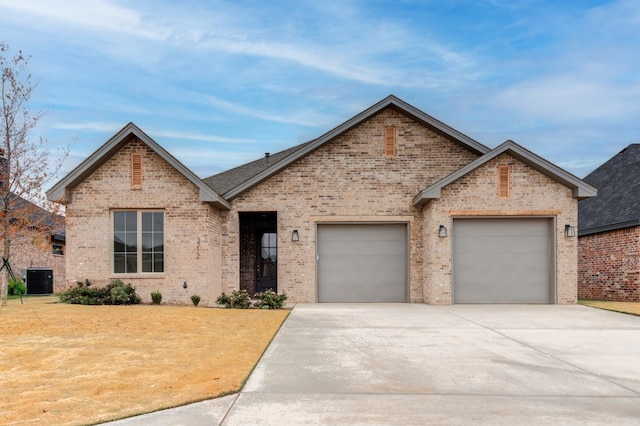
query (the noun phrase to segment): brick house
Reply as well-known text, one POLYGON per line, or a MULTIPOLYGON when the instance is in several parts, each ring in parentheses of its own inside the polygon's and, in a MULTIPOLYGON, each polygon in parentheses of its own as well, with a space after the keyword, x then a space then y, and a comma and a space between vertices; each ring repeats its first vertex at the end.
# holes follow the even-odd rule
MULTIPOLYGON (((61 287, 66 284, 65 269, 65 246, 64 217, 58 215, 43 209, 36 205, 14 194, 9 201, 13 204, 10 209, 14 216, 11 220, 11 247, 10 264, 16 277, 21 277, 27 284, 27 294, 52 294, 54 288, 61 287)), ((0 237, 0 245, 3 241, 0 237)))
POLYGON ((150 292, 159 290, 170 303, 188 303, 190 294, 199 294, 206 305, 213 305, 220 292, 243 288, 251 293, 271 288, 287 293, 291 302, 411 302, 435 304, 468 303, 575 303, 577 292, 577 238, 569 232, 577 226, 577 200, 595 195, 595 188, 511 141, 491 149, 391 95, 318 138, 205 179, 196 176, 135 125, 130 123, 47 192, 48 198, 67 205, 67 283, 87 279, 103 285, 118 277, 135 285, 143 300, 150 300, 150 292))
POLYGON ((640 144, 631 144, 583 179, 598 188, 598 197, 579 201, 579 297, 587 299, 640 302, 640 144))

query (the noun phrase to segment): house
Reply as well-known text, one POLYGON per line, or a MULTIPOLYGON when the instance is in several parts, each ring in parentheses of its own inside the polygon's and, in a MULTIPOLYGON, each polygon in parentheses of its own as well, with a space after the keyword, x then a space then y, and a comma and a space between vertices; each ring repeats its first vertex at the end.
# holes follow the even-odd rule
POLYGON ((252 293, 270 288, 288 295, 291 302, 413 302, 433 304, 470 303, 576 303, 577 289, 577 241, 576 234, 578 200, 596 195, 595 188, 510 140, 491 149, 391 95, 314 140, 202 180, 132 123, 126 126, 47 192, 48 198, 67 205, 67 283, 88 279, 102 285, 117 277, 134 285, 145 301, 152 291, 162 291, 164 301, 187 303, 191 294, 199 294, 205 304, 214 305, 218 294, 242 288, 252 293))
POLYGON ((12 193, 8 200, 11 204, 9 211, 13 216, 10 221, 11 245, 10 264, 15 276, 21 278, 27 285, 27 294, 50 294, 54 292, 54 288, 66 285, 65 270, 65 246, 64 217, 48 211, 12 193))
POLYGON ((587 299, 640 302, 640 144, 631 144, 584 178, 586 182, 599 188, 597 198, 586 199, 579 202, 579 297, 587 299))

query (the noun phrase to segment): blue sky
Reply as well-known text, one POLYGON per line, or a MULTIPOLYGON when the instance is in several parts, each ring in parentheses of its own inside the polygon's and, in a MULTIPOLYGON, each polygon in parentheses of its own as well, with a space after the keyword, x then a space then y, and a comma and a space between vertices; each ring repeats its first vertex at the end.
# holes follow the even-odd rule
POLYGON ((0 0, 0 40, 31 55, 31 72, 39 83, 31 105, 46 113, 33 135, 46 137, 53 148, 73 144, 65 172, 79 163, 131 120, 202 178, 319 136, 391 93, 491 148, 510 138, 581 178, 629 144, 640 142, 640 3, 636 0, 605 1, 587 0, 508 0, 286 1, 52 0, 0 0))

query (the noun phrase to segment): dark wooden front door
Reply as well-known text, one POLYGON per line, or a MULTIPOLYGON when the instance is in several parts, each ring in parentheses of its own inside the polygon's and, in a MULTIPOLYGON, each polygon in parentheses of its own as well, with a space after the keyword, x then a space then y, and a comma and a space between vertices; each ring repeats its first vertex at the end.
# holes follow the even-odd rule
POLYGON ((277 293, 277 235, 275 230, 264 230, 256 229, 256 247, 255 278, 256 276, 255 286, 256 292, 263 292, 270 289, 277 293))

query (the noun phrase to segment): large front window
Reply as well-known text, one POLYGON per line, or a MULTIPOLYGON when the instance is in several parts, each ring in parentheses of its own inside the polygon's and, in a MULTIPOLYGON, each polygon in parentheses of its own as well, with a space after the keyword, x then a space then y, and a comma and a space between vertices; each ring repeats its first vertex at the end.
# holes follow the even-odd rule
POLYGON ((164 212, 132 211, 115 211, 113 215, 114 221, 114 273, 157 273, 164 272, 164 212))

